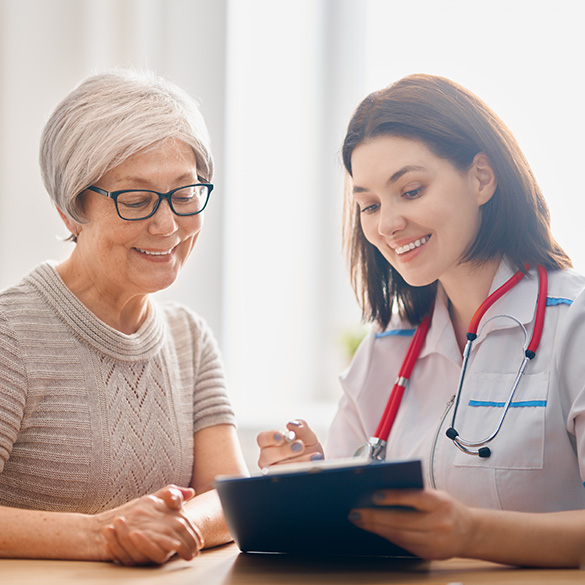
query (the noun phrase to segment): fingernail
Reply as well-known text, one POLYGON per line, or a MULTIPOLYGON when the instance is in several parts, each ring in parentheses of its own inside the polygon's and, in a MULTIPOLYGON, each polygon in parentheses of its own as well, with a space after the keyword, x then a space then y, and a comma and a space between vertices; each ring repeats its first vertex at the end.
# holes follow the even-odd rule
POLYGON ((295 419, 288 422, 289 425, 297 426, 297 427, 302 425, 301 421, 295 419))
POLYGON ((291 445, 292 452, 299 452, 302 450, 303 446, 300 442, 296 442, 291 445))
POLYGON ((361 515, 359 512, 353 511, 349 513, 348 518, 351 522, 359 522, 361 519, 361 515))
POLYGON ((311 461, 316 461, 325 459, 321 453, 316 453, 311 456, 311 461))
POLYGON ((372 501, 375 503, 383 503, 385 500, 385 493, 380 491, 376 491, 372 496, 372 501))
POLYGON ((283 435, 279 432, 275 432, 273 436, 274 440, 278 442, 279 442, 283 440, 283 435))

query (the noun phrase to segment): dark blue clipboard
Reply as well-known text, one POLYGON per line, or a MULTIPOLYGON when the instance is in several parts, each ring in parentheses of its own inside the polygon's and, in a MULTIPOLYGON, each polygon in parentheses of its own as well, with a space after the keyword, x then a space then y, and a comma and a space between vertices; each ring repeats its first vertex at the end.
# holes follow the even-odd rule
POLYGON ((214 483, 220 497, 228 526, 240 550, 249 553, 283 553, 299 555, 381 556, 404 558, 413 558, 412 554, 377 535, 361 530, 348 520, 349 511, 356 507, 373 507, 371 496, 377 489, 423 489, 421 461, 415 460, 396 462, 374 462, 338 467, 316 466, 300 471, 273 471, 266 475, 246 478, 220 477, 214 483))

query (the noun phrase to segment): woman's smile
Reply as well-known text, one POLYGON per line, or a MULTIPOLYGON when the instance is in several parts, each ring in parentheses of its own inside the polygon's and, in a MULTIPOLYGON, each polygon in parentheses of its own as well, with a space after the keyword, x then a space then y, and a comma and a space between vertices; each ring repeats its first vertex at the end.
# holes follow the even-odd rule
POLYGON ((412 286, 423 286, 439 280, 445 284, 444 279, 459 278, 463 259, 475 241, 481 220, 481 206, 485 201, 472 164, 469 170, 460 170, 449 161, 437 156, 423 142, 391 135, 386 135, 364 142, 355 148, 352 155, 352 167, 354 198, 359 208, 361 226, 366 239, 376 247, 406 282, 412 286))
POLYGON ((394 249, 395 253, 399 256, 402 256, 414 250, 423 246, 427 243, 431 236, 430 234, 419 239, 417 239, 394 249))
MULTIPOLYGON (((140 307, 145 304, 148 295, 168 287, 175 281, 197 240, 203 224, 202 214, 187 216, 176 216, 166 200, 162 202, 154 215, 143 220, 127 221, 119 217, 112 200, 92 191, 86 191, 84 202, 87 221, 80 225, 76 248, 69 260, 61 265, 60 272, 69 287, 83 302, 108 323, 108 312, 119 313, 131 299, 133 306, 140 307)), ((182 186, 196 183, 198 179, 195 156, 190 146, 180 141, 169 141, 137 153, 102 176, 98 186, 111 192, 122 189, 149 189, 165 193, 182 186)), ((136 312, 144 314, 143 308, 136 312)), ((114 316, 109 322, 115 322, 114 316)))

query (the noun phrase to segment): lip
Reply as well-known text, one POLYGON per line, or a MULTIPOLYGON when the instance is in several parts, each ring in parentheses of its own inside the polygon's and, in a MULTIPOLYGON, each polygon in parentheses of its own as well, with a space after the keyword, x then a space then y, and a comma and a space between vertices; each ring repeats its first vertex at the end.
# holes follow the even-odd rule
POLYGON ((133 247, 133 250, 137 252, 142 258, 157 262, 164 262, 172 259, 173 253, 177 246, 173 246, 172 248, 168 248, 163 250, 159 249, 133 247))
POLYGON ((431 237, 431 233, 423 236, 415 238, 406 239, 394 242, 390 246, 398 257, 400 257, 411 254, 411 253, 424 247, 431 237))

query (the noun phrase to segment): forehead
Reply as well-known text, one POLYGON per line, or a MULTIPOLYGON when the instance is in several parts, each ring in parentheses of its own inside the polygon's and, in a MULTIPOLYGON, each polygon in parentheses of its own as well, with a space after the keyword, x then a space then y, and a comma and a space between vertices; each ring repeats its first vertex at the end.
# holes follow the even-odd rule
POLYGON ((406 164, 418 164, 424 162, 429 163, 433 159, 439 158, 421 141, 392 135, 384 135, 367 140, 358 145, 354 150, 351 157, 352 174, 354 177, 365 169, 382 164, 386 167, 400 167, 406 164))
POLYGON ((390 135, 384 135, 366 141, 358 145, 354 150, 351 157, 352 180, 355 192, 366 190, 372 185, 377 183, 392 184, 408 173, 416 171, 431 173, 438 173, 442 167, 452 168, 451 163, 445 159, 438 157, 424 142, 414 139, 390 135))
POLYGON ((197 176, 197 164, 195 155, 191 146, 182 141, 176 140, 167 140, 140 150, 104 174, 100 182, 116 183, 129 181, 151 183, 161 182, 163 183, 181 178, 189 178, 195 180, 197 176))

